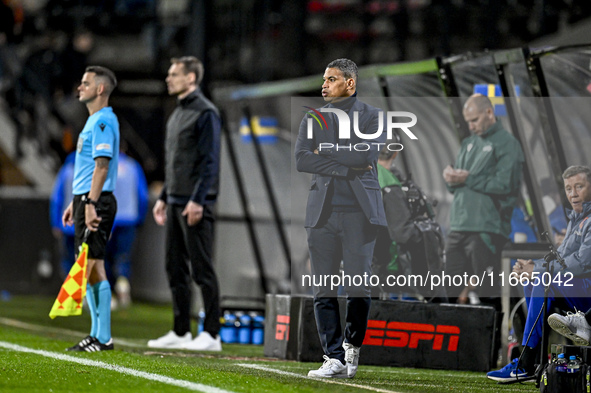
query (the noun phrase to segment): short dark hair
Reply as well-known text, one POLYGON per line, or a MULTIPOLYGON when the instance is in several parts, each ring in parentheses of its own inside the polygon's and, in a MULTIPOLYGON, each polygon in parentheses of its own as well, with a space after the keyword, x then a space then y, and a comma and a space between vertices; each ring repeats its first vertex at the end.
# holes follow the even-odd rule
POLYGON ((346 79, 353 78, 356 82, 358 78, 358 68, 355 62, 349 59, 341 58, 342 59, 337 59, 329 63, 326 68, 335 68, 341 71, 346 79))
POLYGON ((117 80, 114 72, 109 69, 105 67, 99 66, 88 66, 85 70, 86 73, 94 73, 96 78, 98 78, 105 86, 106 91, 107 95, 110 95, 117 85, 117 80))
POLYGON ((590 167, 577 165, 578 166, 571 166, 569 167, 563 172, 562 177, 564 180, 582 173, 586 175, 587 181, 591 183, 591 171, 590 167))
POLYGON ((193 56, 183 56, 178 58, 172 58, 171 61, 172 64, 182 64, 185 70, 185 74, 194 73, 196 77, 196 85, 200 84, 203 78, 204 72, 204 67, 202 62, 197 58, 193 56))

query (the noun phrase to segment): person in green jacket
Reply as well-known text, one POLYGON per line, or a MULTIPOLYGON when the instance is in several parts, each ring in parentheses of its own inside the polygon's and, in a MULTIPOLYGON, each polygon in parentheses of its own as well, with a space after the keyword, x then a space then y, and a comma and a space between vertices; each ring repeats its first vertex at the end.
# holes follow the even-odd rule
MULTIPOLYGON (((446 274, 453 275, 487 275, 484 284, 477 289, 482 303, 493 305, 497 310, 501 312, 500 287, 498 283, 502 248, 508 240, 511 229, 511 220, 512 212, 517 200, 521 181, 524 158, 520 144, 502 125, 494 115, 494 109, 489 99, 483 95, 475 94, 466 101, 463 110, 463 116, 473 134, 463 140, 454 167, 448 165, 443 172, 443 177, 449 190, 454 196, 450 214, 450 232, 447 238, 446 249, 446 274)), ((453 303, 464 287, 446 283, 448 296, 453 303)))

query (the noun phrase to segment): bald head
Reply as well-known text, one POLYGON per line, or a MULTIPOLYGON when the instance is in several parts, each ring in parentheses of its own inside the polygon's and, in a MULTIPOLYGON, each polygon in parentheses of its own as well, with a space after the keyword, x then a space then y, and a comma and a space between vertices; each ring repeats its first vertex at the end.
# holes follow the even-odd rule
POLYGON ((475 134, 481 136, 497 121, 494 115, 494 109, 492 104, 488 97, 484 96, 481 94, 475 94, 470 96, 466 102, 463 109, 463 115, 465 120, 468 124, 470 131, 475 134))
POLYGON ((464 111, 468 106, 474 106, 477 110, 482 111, 489 109, 493 110, 494 109, 492 104, 489 98, 481 94, 475 94, 471 96, 470 96, 465 103, 464 107, 464 111))

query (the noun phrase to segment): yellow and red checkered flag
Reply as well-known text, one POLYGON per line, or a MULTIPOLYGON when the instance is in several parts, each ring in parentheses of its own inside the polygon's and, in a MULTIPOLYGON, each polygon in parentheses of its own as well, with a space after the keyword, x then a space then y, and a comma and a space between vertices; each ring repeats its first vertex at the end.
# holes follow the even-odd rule
POLYGON ((87 280, 87 266, 88 246, 85 241, 81 246, 79 255, 65 280, 50 312, 49 316, 53 319, 58 316, 64 316, 81 315, 82 311, 83 300, 86 294, 87 280))

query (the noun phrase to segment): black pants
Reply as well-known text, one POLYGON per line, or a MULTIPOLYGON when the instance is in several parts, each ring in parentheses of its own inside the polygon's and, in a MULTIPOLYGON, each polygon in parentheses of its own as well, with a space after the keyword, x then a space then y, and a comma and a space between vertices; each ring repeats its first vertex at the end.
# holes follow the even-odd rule
POLYGON ((344 350, 342 346, 343 340, 357 347, 361 346, 365 336, 371 300, 369 286, 359 285, 359 277, 371 276, 371 263, 375 243, 377 226, 371 225, 362 212, 332 212, 326 223, 320 227, 307 229, 312 272, 313 276, 317 279, 327 276, 339 275, 339 268, 341 260, 343 261, 343 274, 351 278, 351 282, 344 282, 344 288, 347 295, 347 303, 344 335, 341 325, 341 319, 337 297, 338 287, 331 288, 331 282, 321 285, 314 285, 314 307, 316 323, 322 347, 327 356, 338 359, 344 362, 344 350))
MULTIPOLYGON (((109 240, 117 210, 117 200, 112 192, 103 192, 98 199, 96 209, 97 216, 101 218, 97 231, 93 232, 89 232, 86 242, 89 247, 88 258, 93 259, 104 260, 105 258, 107 241, 109 240)), ((85 202, 81 199, 89 194, 87 194, 75 195, 73 199, 74 220, 75 234, 75 253, 78 254, 79 247, 83 243, 86 228, 85 217, 85 202)))
MULTIPOLYGON (((499 235, 482 232, 461 232, 453 231, 448 234, 446 249, 446 264, 445 273, 450 276, 477 275, 481 280, 484 272, 485 279, 482 284, 474 290, 479 294, 482 303, 493 305, 497 310, 501 312, 501 289, 498 275, 501 267, 501 255, 503 247, 507 239, 499 235), (492 272, 489 276, 488 270, 492 272)), ((451 302, 465 287, 461 285, 447 285, 446 290, 451 302)))
POLYGON ((174 330, 179 336, 191 331, 190 320, 191 296, 190 276, 200 288, 202 293, 205 314, 204 329, 214 337, 218 334, 220 329, 219 286, 212 259, 214 222, 213 213, 210 206, 204 206, 203 218, 196 226, 188 226, 186 217, 182 216, 184 206, 168 204, 167 209, 166 234, 166 270, 172 294, 174 317, 174 330))

